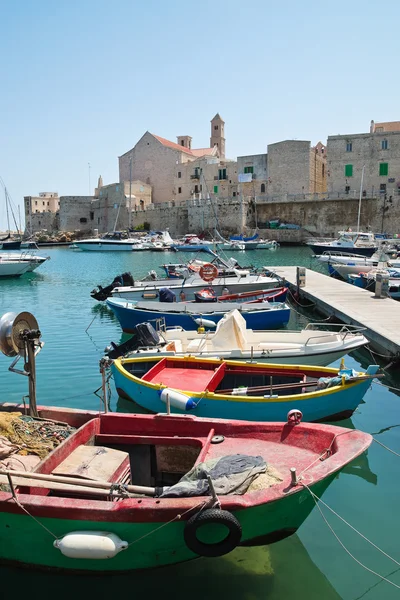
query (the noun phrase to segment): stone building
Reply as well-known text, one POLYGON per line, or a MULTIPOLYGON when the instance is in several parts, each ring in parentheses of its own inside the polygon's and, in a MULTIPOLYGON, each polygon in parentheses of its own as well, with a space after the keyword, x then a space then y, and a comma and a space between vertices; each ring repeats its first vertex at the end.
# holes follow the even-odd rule
POLYGON ((192 139, 189 135, 178 136, 176 143, 151 133, 147 131, 132 149, 119 157, 119 181, 124 182, 132 180, 141 180, 152 187, 152 203, 168 202, 175 198, 179 193, 174 184, 174 180, 179 167, 203 157, 225 157, 224 122, 218 114, 211 120, 211 127, 210 148, 192 149, 192 139))
POLYGON ((95 193, 95 197, 85 196, 62 196, 60 206, 60 230, 65 231, 92 231, 96 228, 101 234, 110 231, 135 227, 141 219, 136 215, 143 212, 151 204, 152 198, 151 186, 141 181, 136 180, 131 182, 115 183, 104 186, 100 177, 95 193))
POLYGON ((216 156, 206 156, 186 163, 176 165, 173 189, 173 200, 205 199, 211 197, 226 198, 236 197, 237 193, 237 165, 236 161, 224 160, 220 159, 216 156))
POLYGON ((24 196, 25 234, 30 234, 36 231, 44 229, 52 230, 57 228, 58 218, 58 213, 60 205, 60 199, 57 192, 40 192, 38 196, 24 196))
POLYGON ((325 146, 320 142, 312 147, 310 141, 288 140, 268 145, 266 154, 240 156, 237 160, 237 170, 240 175, 239 179, 247 181, 239 186, 242 194, 249 197, 315 194, 326 192, 326 159, 325 146))
POLYGON ((400 195, 400 122, 375 123, 371 121, 369 133, 338 135, 328 137, 327 147, 328 193, 340 195, 348 195, 352 197, 358 197, 361 190, 364 197, 389 196, 400 195))

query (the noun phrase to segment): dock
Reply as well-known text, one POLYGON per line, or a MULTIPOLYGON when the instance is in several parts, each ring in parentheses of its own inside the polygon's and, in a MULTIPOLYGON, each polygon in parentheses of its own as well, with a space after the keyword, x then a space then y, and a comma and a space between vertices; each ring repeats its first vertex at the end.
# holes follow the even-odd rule
MULTIPOLYGON (((305 286, 299 288, 300 296, 299 303, 305 300, 315 304, 314 308, 324 315, 335 317, 344 323, 365 328, 365 336, 371 341, 371 346, 391 360, 400 360, 400 302, 389 298, 377 298, 374 293, 315 271, 306 268, 305 286)), ((292 292, 297 291, 297 266, 278 266, 276 267, 268 267, 268 271, 272 272, 284 280, 292 292)))

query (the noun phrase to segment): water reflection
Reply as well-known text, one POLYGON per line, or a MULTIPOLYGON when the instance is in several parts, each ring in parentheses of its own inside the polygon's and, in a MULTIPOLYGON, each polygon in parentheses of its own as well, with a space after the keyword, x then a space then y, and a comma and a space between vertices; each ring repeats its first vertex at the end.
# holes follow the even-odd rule
POLYGON ((272 600, 280 600, 290 597, 293 583, 292 579, 287 577, 287 563, 290 556, 291 573, 296 574, 296 600, 336 600, 340 598, 326 578, 315 565, 296 534, 288 540, 268 547, 238 548, 228 555, 217 559, 199 559, 183 564, 150 571, 139 572, 123 575, 107 575, 107 577, 92 575, 77 576, 53 573, 44 573, 37 571, 23 571, 17 568, 0 568, 3 594, 15 593, 15 581, 19 582, 18 586, 21 591, 34 589, 46 585, 47 589, 79 588, 81 598, 88 594, 101 598, 114 596, 117 590, 133 590, 135 597, 157 597, 177 600, 191 598, 191 600, 219 600, 228 596, 230 600, 258 600, 263 597, 272 600))

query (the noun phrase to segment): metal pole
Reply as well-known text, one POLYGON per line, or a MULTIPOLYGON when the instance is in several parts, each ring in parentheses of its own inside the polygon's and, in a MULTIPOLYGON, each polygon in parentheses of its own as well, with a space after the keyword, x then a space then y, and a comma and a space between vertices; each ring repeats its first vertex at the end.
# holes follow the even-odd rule
POLYGON ((34 417, 38 417, 37 405, 36 400, 36 374, 35 353, 34 340, 29 339, 26 341, 27 363, 28 374, 29 384, 29 412, 30 416, 34 417))
POLYGON ((91 166, 89 161, 88 164, 88 173, 89 189, 89 197, 91 194, 91 181, 90 172, 91 166))
POLYGON ((104 412, 108 414, 108 402, 106 384, 106 369, 104 365, 101 367, 102 385, 103 398, 104 408, 104 412))
POLYGON ((360 227, 361 206, 362 195, 363 187, 364 173, 365 169, 365 165, 363 165, 362 171, 360 188, 359 203, 358 212, 357 229, 357 233, 359 233, 360 227))
POLYGON ((131 223, 132 205, 132 159, 132 155, 130 155, 130 177, 129 196, 129 218, 128 220, 129 228, 131 227, 131 223))

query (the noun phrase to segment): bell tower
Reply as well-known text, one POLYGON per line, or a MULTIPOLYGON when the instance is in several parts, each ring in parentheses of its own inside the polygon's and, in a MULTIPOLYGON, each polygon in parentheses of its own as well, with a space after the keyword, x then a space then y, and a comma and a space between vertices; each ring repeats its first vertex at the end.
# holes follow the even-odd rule
POLYGON ((225 123, 222 119, 218 113, 217 113, 211 121, 211 128, 210 147, 218 146, 219 157, 224 160, 225 156, 225 146, 224 127, 225 123))

